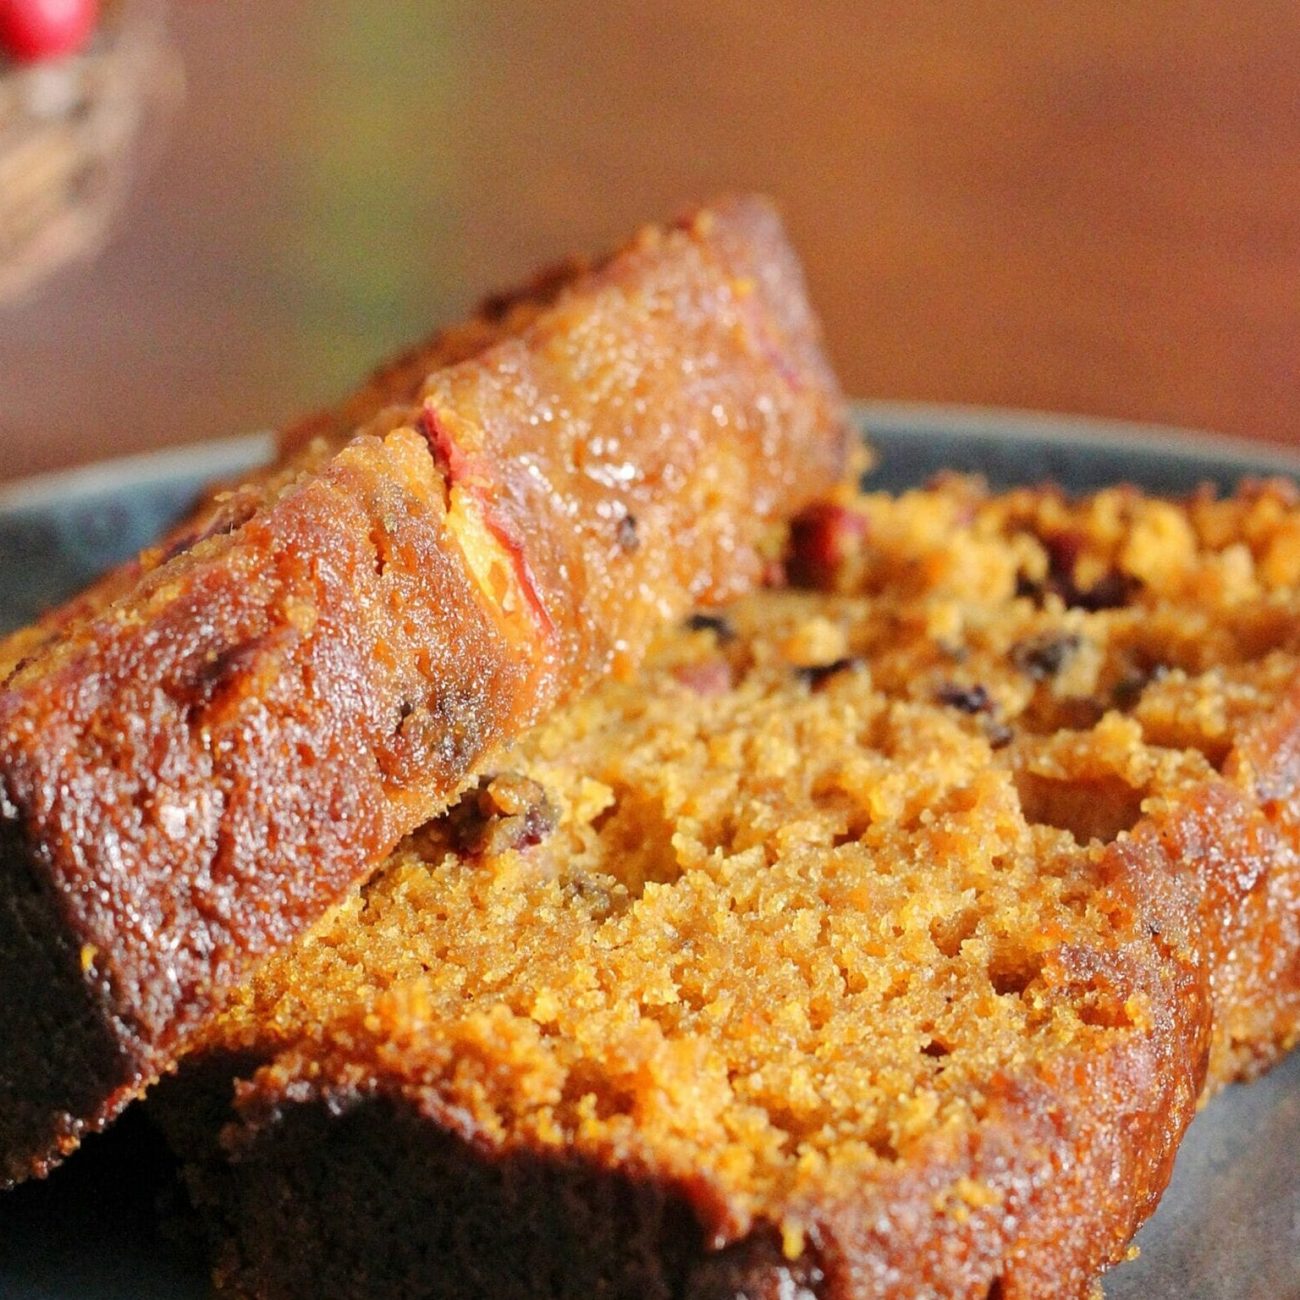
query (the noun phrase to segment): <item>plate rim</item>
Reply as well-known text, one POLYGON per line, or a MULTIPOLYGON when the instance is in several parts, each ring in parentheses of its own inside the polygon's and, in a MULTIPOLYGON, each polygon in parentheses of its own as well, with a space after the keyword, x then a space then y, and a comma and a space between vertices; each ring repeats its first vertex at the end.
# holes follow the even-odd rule
POLYGON ((1037 409, 903 400, 867 399, 850 403, 855 415, 869 432, 873 422, 905 436, 928 431, 1017 442, 1044 442, 1111 453, 1156 452, 1170 456, 1194 458, 1232 468, 1247 460, 1259 466, 1261 472, 1300 473, 1300 451, 1278 444, 1186 426, 1037 409))
POLYGON ((274 434, 264 432, 207 440, 104 459, 89 464, 28 476, 0 484, 0 512, 41 509, 64 505, 81 497, 121 490, 134 490, 150 484, 164 484, 183 478, 218 480, 224 476, 238 473, 270 460, 275 444, 274 434))

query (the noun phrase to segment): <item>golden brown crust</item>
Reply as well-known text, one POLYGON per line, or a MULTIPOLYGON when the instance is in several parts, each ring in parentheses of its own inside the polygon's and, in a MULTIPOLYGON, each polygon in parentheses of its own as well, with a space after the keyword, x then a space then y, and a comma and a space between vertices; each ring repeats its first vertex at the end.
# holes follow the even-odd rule
POLYGON ((1204 911, 1230 921, 1208 925, 1215 1015, 1209 1074, 1211 1090, 1236 1080, 1249 1080, 1273 1065, 1300 1040, 1300 684, 1277 710, 1244 736, 1225 765, 1225 775, 1236 786, 1252 790, 1260 810, 1246 826, 1226 826, 1219 840, 1230 849, 1216 846, 1204 855, 1203 874, 1209 878, 1204 911))
MULTIPOLYGON (((738 199, 667 230, 649 230, 591 274, 547 283, 542 302, 495 313, 507 325, 483 329, 487 348, 428 378, 416 404, 383 410, 350 441, 310 443, 286 471, 210 507, 196 535, 143 562, 125 594, 111 581, 15 654, 0 699, 4 891, 36 890, 54 946, 12 915, 0 941, 16 977, 38 948, 61 955, 58 971, 39 987, 7 989, 0 1038, 0 1175, 40 1172, 86 1128, 96 1128, 175 1060, 193 1031, 262 955, 287 943, 369 871, 400 836, 443 806, 486 754, 602 670, 635 662, 653 625, 696 601, 723 598, 756 580, 769 527, 839 473, 845 450, 840 410, 793 258, 769 207, 738 199), (89 1017, 116 1043, 112 1070, 101 1070, 82 1027, 89 1017), (8 1050, 39 1036, 40 1057, 8 1050)), ((405 388, 411 368, 402 364, 378 389, 405 388)))

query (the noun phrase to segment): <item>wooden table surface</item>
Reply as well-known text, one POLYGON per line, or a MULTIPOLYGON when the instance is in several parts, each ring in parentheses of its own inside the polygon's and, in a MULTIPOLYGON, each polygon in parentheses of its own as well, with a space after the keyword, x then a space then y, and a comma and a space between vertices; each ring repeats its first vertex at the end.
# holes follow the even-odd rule
POLYGON ((106 254, 57 278, 36 300, 0 308, 0 477, 268 426, 337 393, 385 352, 565 249, 603 245, 641 221, 724 189, 759 188, 778 197, 799 245, 847 388, 856 394, 1046 408, 1177 423, 1294 442, 1300 347, 1300 8, 1290 0, 1091 2, 1045 5, 844 0, 660 0, 656 5, 532 4, 461 0, 181 0, 171 19, 189 85, 157 166, 136 191, 106 254))

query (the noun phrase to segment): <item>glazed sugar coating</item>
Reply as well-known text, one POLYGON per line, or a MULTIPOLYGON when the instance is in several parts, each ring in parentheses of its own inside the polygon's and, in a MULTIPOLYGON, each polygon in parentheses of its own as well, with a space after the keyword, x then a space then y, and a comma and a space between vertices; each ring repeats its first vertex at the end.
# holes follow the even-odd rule
POLYGON ((770 563, 782 520, 842 473, 847 430, 795 260, 774 213, 763 200, 739 199, 640 235, 600 264, 552 274, 386 370, 337 415, 294 432, 288 462, 210 500, 184 530, 0 650, 0 1181, 39 1172, 174 1064, 189 1039, 263 956, 288 943, 371 871, 404 834, 443 808, 495 749, 606 671, 630 671, 656 625, 700 602, 748 589, 770 563))
POLYGON ((1300 507, 1276 485, 1178 506, 1117 489, 1074 504, 1044 489, 995 496, 956 478, 898 499, 844 495, 809 512, 796 528, 791 570, 823 589, 758 593, 665 633, 638 679, 609 682, 533 731, 447 815, 410 837, 377 878, 247 987, 206 1042, 207 1086, 239 1069, 237 1117, 217 1155, 201 1068, 175 1086, 166 1109, 221 1247, 218 1273, 230 1291, 256 1297, 614 1295, 716 1298, 1084 1295, 1153 1206, 1201 1090, 1274 1061, 1300 1030, 1300 876, 1291 760, 1279 736, 1295 685, 1300 606, 1300 507))

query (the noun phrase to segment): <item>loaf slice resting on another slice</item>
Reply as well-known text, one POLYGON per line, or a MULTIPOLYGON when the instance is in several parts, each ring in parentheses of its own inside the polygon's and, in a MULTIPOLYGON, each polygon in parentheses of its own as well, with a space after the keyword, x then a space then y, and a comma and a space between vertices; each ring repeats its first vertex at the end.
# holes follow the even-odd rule
POLYGON ((290 942, 370 873, 401 837, 445 806, 500 745, 607 670, 629 671, 661 620, 747 589, 763 571, 777 524, 841 474, 847 444, 838 391, 823 359, 797 263, 769 206, 742 198, 642 234, 602 263, 553 275, 388 370, 337 416, 296 431, 288 463, 208 502, 188 527, 0 649, 0 1184, 42 1171, 167 1070, 261 958, 290 942))
POLYGON ((608 682, 531 732, 444 815, 408 838, 371 883, 260 972, 156 1101, 214 1241, 222 1289, 258 1300, 603 1297, 655 1300, 864 1300, 868 1297, 1085 1297, 1155 1205, 1197 1102, 1222 1083, 1267 1067, 1300 1033, 1300 502, 1276 484, 1174 505, 1121 488, 1075 502, 1047 489, 992 495, 964 479, 898 497, 840 495, 798 521, 788 570, 806 589, 757 593, 666 632, 638 679, 608 682))

